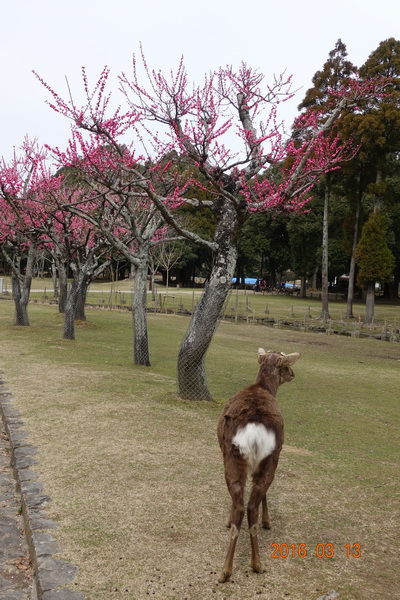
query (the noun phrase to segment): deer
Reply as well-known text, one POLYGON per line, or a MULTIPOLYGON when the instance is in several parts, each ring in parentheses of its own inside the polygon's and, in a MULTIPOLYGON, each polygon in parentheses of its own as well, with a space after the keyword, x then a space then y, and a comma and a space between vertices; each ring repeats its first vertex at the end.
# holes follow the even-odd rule
POLYGON ((233 562, 236 545, 245 512, 244 495, 247 478, 252 477, 252 487, 247 506, 247 515, 251 546, 251 565, 254 572, 263 574, 264 570, 261 564, 258 540, 258 520, 260 503, 262 503, 262 527, 270 530, 270 524, 266 494, 273 481, 284 439, 284 424, 283 417, 276 401, 276 395, 280 385, 293 379, 294 373, 291 367, 300 357, 299 353, 287 354, 258 348, 259 371, 255 383, 237 392, 226 404, 219 420, 217 429, 218 439, 223 456, 225 479, 232 501, 228 525, 230 529, 228 549, 219 582, 223 583, 228 581, 232 574, 233 562))

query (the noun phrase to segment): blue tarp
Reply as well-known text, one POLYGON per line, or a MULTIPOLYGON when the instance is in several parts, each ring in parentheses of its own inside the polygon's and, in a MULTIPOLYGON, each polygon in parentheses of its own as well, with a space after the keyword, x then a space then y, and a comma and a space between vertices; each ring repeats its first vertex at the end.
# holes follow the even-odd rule
MULTIPOLYGON (((255 278, 245 278, 244 281, 245 284, 248 285, 255 285, 257 281, 257 279, 255 278)), ((236 283, 236 278, 233 278, 232 281, 234 283, 236 283)))
MULTIPOLYGON (((245 285, 255 285, 257 281, 257 278, 245 278, 244 281, 245 285)), ((285 282, 281 284, 281 287, 292 288, 290 287, 295 287, 293 283, 287 283, 285 282)), ((231 282, 236 283, 236 278, 233 278, 231 282)), ((258 280, 259 282, 261 281, 259 280, 258 280)))

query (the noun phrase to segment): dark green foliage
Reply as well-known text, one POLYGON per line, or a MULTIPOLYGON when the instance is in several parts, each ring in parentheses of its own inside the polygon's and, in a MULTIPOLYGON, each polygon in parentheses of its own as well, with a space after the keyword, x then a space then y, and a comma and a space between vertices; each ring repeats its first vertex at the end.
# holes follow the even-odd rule
POLYGON ((321 260, 320 251, 322 235, 322 223, 321 212, 318 200, 312 200, 309 206, 310 212, 303 214, 297 214, 292 216, 288 223, 289 242, 291 251, 291 268, 299 276, 310 276, 321 260))
POLYGON ((376 281, 384 282, 389 280, 393 272, 395 261, 394 257, 387 244, 387 233, 388 231, 386 219, 378 211, 371 214, 363 228, 361 238, 358 244, 356 252, 356 259, 359 269, 358 278, 358 282, 362 287, 366 287, 370 283, 376 281))
POLYGON ((307 91, 305 97, 299 107, 299 109, 314 107, 321 108, 326 112, 329 104, 329 100, 332 99, 332 92, 342 86, 355 73, 356 68, 350 61, 346 60, 347 55, 346 46, 339 38, 334 48, 329 54, 329 58, 325 63, 321 71, 317 71, 312 79, 313 87, 307 91))
POLYGON ((374 102, 369 101, 367 106, 361 106, 360 113, 346 117, 343 121, 343 130, 357 141, 362 143, 360 156, 366 161, 372 160, 371 169, 375 170, 375 162, 379 161, 378 168, 383 169, 387 152, 399 151, 400 137, 400 113, 399 109, 400 91, 400 41, 390 38, 379 44, 378 48, 372 52, 366 62, 360 69, 360 76, 365 79, 378 78, 391 78, 390 82, 386 89, 386 96, 382 98, 376 98, 374 102))
MULTIPOLYGON (((201 202, 209 199, 204 191, 200 189, 190 190, 190 197, 199 200, 201 205, 185 204, 177 210, 180 222, 186 228, 194 232, 201 237, 208 240, 212 240, 215 232, 215 216, 209 207, 201 204, 201 202)), ((190 285, 193 281, 193 277, 203 277, 207 278, 211 269, 212 259, 212 254, 210 250, 204 246, 187 240, 184 242, 185 248, 185 252, 178 264, 176 265, 174 270, 178 272, 177 278, 180 285, 190 285)))
POLYGON ((290 268, 290 252, 286 225, 288 217, 284 215, 275 215, 266 213, 264 214, 252 214, 247 220, 243 226, 239 246, 237 273, 238 277, 251 276, 263 278, 269 276, 273 284, 275 283, 275 277, 276 273, 281 273, 290 268))
MULTIPOLYGON (((380 43, 377 49, 372 52, 366 62, 360 69, 360 74, 362 78, 375 77, 385 77, 398 79, 400 75, 400 41, 399 41, 392 37, 385 40, 380 43)), ((396 86, 398 89, 398 81, 396 86)))

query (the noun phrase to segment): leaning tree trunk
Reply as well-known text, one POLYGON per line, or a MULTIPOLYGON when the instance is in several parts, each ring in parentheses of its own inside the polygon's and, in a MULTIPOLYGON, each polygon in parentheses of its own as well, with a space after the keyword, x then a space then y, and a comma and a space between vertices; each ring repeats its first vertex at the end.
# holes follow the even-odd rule
POLYGON ((365 316, 365 324, 369 325, 373 323, 374 319, 375 295, 375 280, 368 283, 366 289, 366 293, 365 316))
POLYGON ((148 265, 148 258, 146 255, 136 267, 135 271, 134 288, 132 303, 132 310, 134 358, 134 365, 150 366, 150 360, 148 340, 147 317, 146 309, 147 303, 147 287, 148 265))
POLYGON ((187 331, 180 347, 178 359, 178 395, 187 400, 213 400, 208 387, 205 369, 205 356, 212 339, 220 317, 225 300, 230 290, 237 260, 237 235, 238 217, 234 208, 225 201, 222 208, 214 240, 218 243, 218 249, 214 257, 214 261, 209 280, 204 290, 202 297, 193 314, 187 331))
POLYGON ((327 182, 325 190, 323 224, 322 253, 322 264, 321 268, 322 284, 322 292, 321 297, 322 301, 321 314, 321 318, 325 321, 330 318, 329 311, 328 282, 328 221, 329 199, 329 173, 327 176, 327 182))

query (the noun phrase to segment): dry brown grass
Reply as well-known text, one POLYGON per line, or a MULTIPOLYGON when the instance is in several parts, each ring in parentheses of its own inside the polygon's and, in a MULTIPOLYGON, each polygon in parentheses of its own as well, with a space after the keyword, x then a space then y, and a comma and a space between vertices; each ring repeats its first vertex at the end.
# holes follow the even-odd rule
MULTIPOLYGON (((362 386, 371 368, 377 368, 380 390, 396 395, 395 381, 399 382, 399 346, 350 340, 242 326, 222 325, 211 353, 210 378, 224 365, 225 371, 217 405, 193 404, 176 400, 174 374, 162 359, 169 344, 176 353, 176 343, 187 323, 184 319, 161 317, 151 319, 152 336, 159 341, 152 369, 132 368, 129 346, 113 352, 111 335, 109 349, 99 347, 98 332, 106 332, 108 318, 114 330, 127 328, 127 315, 89 313, 95 327, 79 330, 77 343, 60 340, 60 323, 47 307, 35 307, 32 329, 23 331, 9 326, 10 309, 0 304, 1 349, 0 362, 30 432, 30 441, 39 448, 41 478, 52 499, 48 513, 60 525, 55 535, 65 553, 61 557, 81 566, 74 586, 90 600, 144 600, 151 597, 166 600, 192 600, 219 599, 314 600, 332 588, 340 591, 340 600, 391 600, 398 597, 398 524, 394 510, 397 465, 393 463, 392 445, 383 454, 374 446, 383 442, 375 430, 362 429, 372 439, 364 443, 356 423, 367 388, 352 401, 355 394, 348 382, 355 379, 354 386, 362 386), (239 540, 231 583, 217 584, 229 534, 224 525, 230 507, 215 430, 224 397, 253 380, 257 367, 254 353, 262 340, 267 346, 288 351, 298 348, 302 353, 294 382, 283 387, 279 397, 286 419, 287 441, 270 494, 272 530, 260 532, 267 573, 254 575, 249 568, 250 551, 246 525, 239 540), (271 558, 272 544, 307 544, 307 557, 271 558), (317 543, 335 545, 334 558, 319 558, 314 554, 317 543), (345 422, 330 413, 330 403, 339 393, 345 422), (362 543, 362 558, 347 558, 345 544, 362 543)), ((383 411, 381 431, 392 432, 394 403, 390 402, 386 414, 383 401, 376 400, 383 411)), ((364 418, 377 419, 373 402, 367 401, 364 418)))

